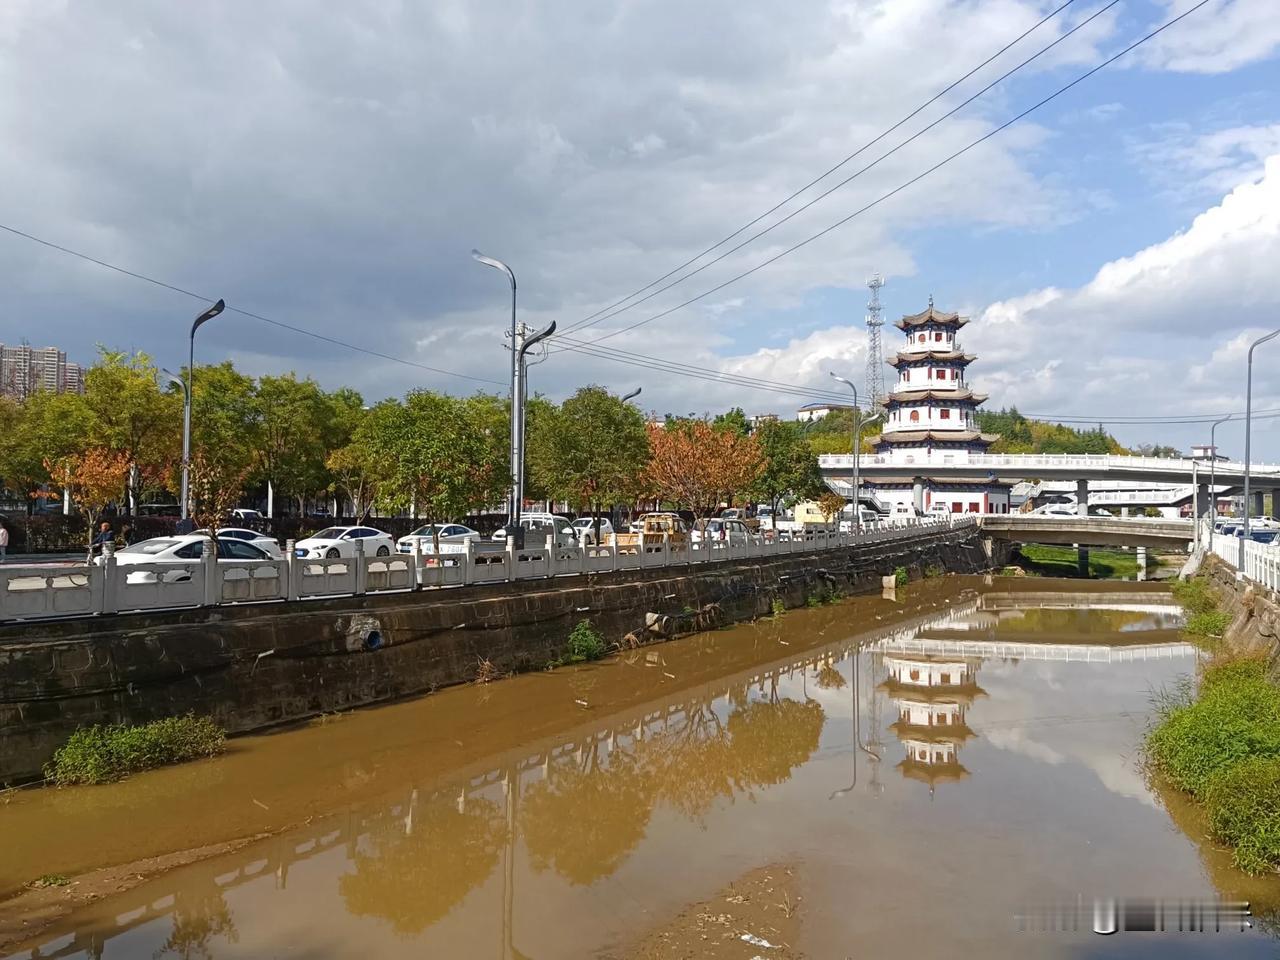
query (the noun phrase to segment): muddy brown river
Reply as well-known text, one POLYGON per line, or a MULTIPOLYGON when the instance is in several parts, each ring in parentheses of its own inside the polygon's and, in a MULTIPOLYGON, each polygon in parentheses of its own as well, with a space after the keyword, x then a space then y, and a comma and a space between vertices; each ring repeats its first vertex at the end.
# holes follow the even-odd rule
POLYGON ((1276 957, 1280 944, 1265 932, 1211 920, 1209 932, 1178 932, 1200 903, 1243 898, 1265 913, 1280 905, 1280 881, 1247 879, 1210 843, 1198 812, 1145 777, 1138 754, 1154 691, 1196 668, 1196 651, 1181 641, 1179 612, 1161 585, 950 577, 905 587, 895 598, 867 597, 633 651, 596 664, 471 686, 234 742, 218 760, 158 771, 110 787, 12 792, 0 806, 0 956, 113 958, 414 957, 575 958, 698 957, 1276 957), (1116 909, 1116 934, 1093 933, 1095 903, 1116 909), (18 896, 29 881, 52 873, 77 882, 18 896), (1150 915, 1165 932, 1124 929, 1150 915))

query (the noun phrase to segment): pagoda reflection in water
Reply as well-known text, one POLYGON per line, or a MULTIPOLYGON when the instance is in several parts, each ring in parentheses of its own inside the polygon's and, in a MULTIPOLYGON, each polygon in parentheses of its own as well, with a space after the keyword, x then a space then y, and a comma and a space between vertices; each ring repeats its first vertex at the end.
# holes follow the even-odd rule
POLYGON ((904 777, 927 783, 931 793, 939 782, 963 780, 970 773, 959 761, 959 748, 975 734, 966 721, 967 709, 976 697, 985 694, 975 681, 980 660, 976 658, 894 653, 884 655, 882 661, 886 676, 879 686, 890 696, 897 712, 897 720, 890 726, 905 747, 905 756, 897 766, 904 777))

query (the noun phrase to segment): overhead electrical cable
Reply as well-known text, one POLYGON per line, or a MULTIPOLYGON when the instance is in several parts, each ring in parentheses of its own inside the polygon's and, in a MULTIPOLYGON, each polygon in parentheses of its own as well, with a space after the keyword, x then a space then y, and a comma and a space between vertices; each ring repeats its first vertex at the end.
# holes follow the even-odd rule
POLYGON ((766 218, 841 168, 908 122, 987 66, 1075 2, 1077 0, 1066 0, 1021 34, 883 131, 816 177, 753 219, 699 253, 634 292, 567 326, 563 332, 572 332, 671 277, 766 218))
MULTIPOLYGON (((501 381, 456 372, 383 353, 237 307, 228 303, 226 307, 227 311, 299 334, 374 357, 444 375, 503 386, 501 381)), ((1 230, 57 251, 121 274, 191 298, 208 304, 216 299, 114 264, 10 226, 0 222, 1 230)))
POLYGON ((641 320, 605 334, 589 342, 596 344, 667 316, 708 297, 784 258, 839 228, 937 171, 1018 122, 1208 4, 1213 0, 1200 0, 1196 4, 1166 22, 993 129, 885 193, 820 231, 716 285, 674 306, 641 320))
POLYGON ((1121 0, 1110 0, 1105 5, 1020 63, 1010 69, 904 140, 844 179, 836 183, 783 217, 691 271, 627 305, 608 312, 602 312, 586 322, 580 322, 565 332, 576 332, 618 315, 643 303, 713 266, 789 221, 875 167, 942 123, 1004 81, 1059 45, 1107 11, 1118 4, 1121 0))

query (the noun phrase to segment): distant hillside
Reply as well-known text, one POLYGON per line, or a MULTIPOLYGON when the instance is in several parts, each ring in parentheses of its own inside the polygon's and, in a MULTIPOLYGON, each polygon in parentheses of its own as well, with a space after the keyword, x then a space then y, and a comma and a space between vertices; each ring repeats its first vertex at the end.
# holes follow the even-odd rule
POLYGON ((1131 452, 1100 427, 1087 430, 1026 418, 1013 407, 996 411, 978 411, 977 422, 981 432, 999 434, 1001 438, 989 450, 994 453, 1126 454, 1131 452))

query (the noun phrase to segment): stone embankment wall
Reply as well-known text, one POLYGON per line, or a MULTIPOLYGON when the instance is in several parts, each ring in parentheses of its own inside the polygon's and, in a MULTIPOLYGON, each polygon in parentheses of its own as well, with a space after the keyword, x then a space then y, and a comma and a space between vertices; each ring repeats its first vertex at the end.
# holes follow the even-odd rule
POLYGON ((1280 667, 1280 597, 1265 587, 1237 577, 1235 569, 1211 554, 1204 558, 1200 571, 1215 587, 1220 597, 1222 609, 1231 616, 1231 622, 1223 638, 1231 651, 1252 655, 1265 655, 1271 663, 1273 676, 1280 667))
POLYGON ((978 572, 992 568, 991 545, 972 527, 864 549, 666 568, 328 600, 212 608, 0 626, 0 785, 36 779, 56 748, 78 727, 101 723, 138 723, 191 712, 212 716, 231 733, 243 733, 475 680, 482 664, 499 674, 543 668, 563 654, 568 634, 578 621, 589 618, 611 643, 646 643, 769 614, 776 599, 789 607, 802 606, 811 595, 879 589, 882 576, 903 565, 917 578, 930 565, 951 572, 978 572))

